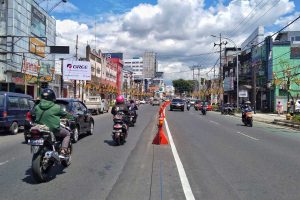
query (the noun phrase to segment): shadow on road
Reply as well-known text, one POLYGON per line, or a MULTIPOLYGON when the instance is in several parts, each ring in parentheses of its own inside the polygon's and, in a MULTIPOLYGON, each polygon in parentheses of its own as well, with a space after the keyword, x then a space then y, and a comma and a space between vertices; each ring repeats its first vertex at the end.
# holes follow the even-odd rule
MULTIPOLYGON (((49 177, 47 181, 45 182, 48 182, 56 178, 57 175, 60 175, 66 173, 62 170, 64 170, 64 167, 60 165, 55 165, 50 169, 49 176, 49 177)), ((32 171, 31 167, 25 171, 25 175, 26 177, 22 179, 23 182, 34 185, 36 184, 40 184, 39 182, 35 180, 32 174, 32 171)))
POLYGON ((117 146, 115 142, 112 140, 104 140, 104 144, 105 143, 111 146, 117 146))

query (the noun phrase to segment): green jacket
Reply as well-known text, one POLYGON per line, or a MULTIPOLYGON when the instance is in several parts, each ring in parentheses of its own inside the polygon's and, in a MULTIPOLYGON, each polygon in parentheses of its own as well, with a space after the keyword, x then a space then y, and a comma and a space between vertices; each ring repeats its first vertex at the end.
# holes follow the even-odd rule
POLYGON ((35 122, 39 124, 43 124, 49 127, 50 131, 54 132, 54 133, 59 131, 60 125, 60 118, 63 117, 68 117, 69 114, 63 110, 62 109, 60 105, 54 103, 54 102, 41 99, 40 103, 36 106, 34 111, 35 117, 35 122))

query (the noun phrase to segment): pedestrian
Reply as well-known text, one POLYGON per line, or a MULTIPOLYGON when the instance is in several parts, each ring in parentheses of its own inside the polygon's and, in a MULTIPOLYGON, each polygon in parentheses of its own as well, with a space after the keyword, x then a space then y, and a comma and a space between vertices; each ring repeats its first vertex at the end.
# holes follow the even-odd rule
POLYGON ((281 113, 282 115, 283 110, 283 106, 281 102, 279 100, 276 107, 276 109, 279 116, 280 116, 281 113))

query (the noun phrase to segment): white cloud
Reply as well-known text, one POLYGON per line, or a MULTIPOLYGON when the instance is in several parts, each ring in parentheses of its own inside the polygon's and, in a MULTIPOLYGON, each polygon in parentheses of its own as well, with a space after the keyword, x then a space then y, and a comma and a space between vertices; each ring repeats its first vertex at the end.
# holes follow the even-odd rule
MULTIPOLYGON (((165 71, 168 79, 179 77, 192 77, 179 73, 169 73, 173 71, 181 71, 194 64, 210 67, 216 62, 218 54, 206 55, 199 55, 202 53, 215 51, 219 48, 213 48, 213 42, 218 42, 218 38, 211 38, 211 34, 217 35, 221 32, 229 37, 238 44, 242 43, 258 25, 262 25, 270 27, 274 24, 282 26, 288 21, 296 16, 294 3, 290 0, 233 0, 226 6, 220 1, 209 8, 205 8, 205 0, 158 0, 157 5, 141 4, 133 8, 125 14, 106 16, 106 20, 102 20, 97 23, 96 30, 94 26, 70 20, 57 21, 57 33, 70 40, 63 40, 58 37, 58 43, 70 44, 74 50, 76 34, 79 34, 80 48, 85 46, 87 42, 95 47, 95 29, 97 38, 97 47, 104 51, 123 52, 125 57, 140 56, 147 50, 157 52, 163 71, 165 71)), ((299 23, 293 27, 300 29, 299 23)))

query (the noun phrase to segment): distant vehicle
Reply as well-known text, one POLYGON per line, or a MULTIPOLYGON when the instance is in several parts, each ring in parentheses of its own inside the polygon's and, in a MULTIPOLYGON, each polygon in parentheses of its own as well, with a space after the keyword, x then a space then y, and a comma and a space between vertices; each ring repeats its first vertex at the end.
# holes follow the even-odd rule
POLYGON ((191 106, 195 106, 194 105, 197 100, 198 99, 191 99, 190 102, 191 106))
POLYGON ((196 110, 201 110, 203 106, 206 106, 206 111, 212 111, 212 105, 211 105, 207 102, 203 102, 202 100, 202 102, 198 100, 197 102, 196 100, 195 109, 196 110))
POLYGON ((160 103, 159 99, 153 99, 152 104, 152 106, 156 106, 155 105, 159 106, 160 104, 160 103))
POLYGON ((97 114, 97 115, 101 113, 108 112, 109 108, 108 102, 100 97, 101 96, 88 96, 84 101, 84 102, 88 109, 92 114, 97 114))
POLYGON ((184 108, 185 104, 183 100, 181 99, 176 98, 172 100, 170 106, 170 111, 171 111, 175 109, 181 109, 179 110, 184 111, 184 108))
POLYGON ((140 100, 140 104, 146 104, 146 101, 144 100, 140 100))
POLYGON ((0 92, 0 130, 9 131, 10 134, 17 134, 20 126, 24 126, 27 118, 30 116, 30 111, 32 108, 34 104, 33 98, 31 96, 23 94, 10 92, 0 92))
POLYGON ((300 112, 300 99, 298 99, 297 101, 296 99, 295 106, 295 110, 296 112, 300 112))

